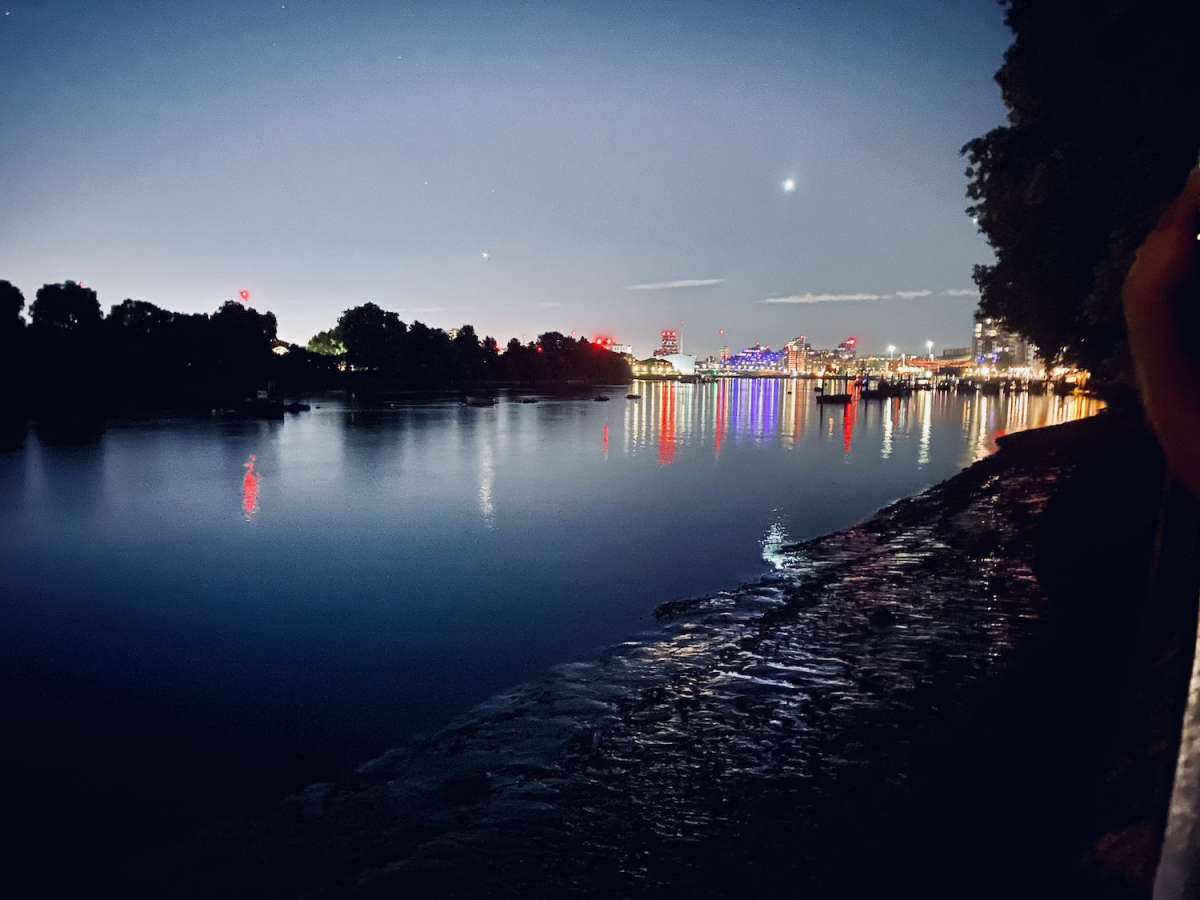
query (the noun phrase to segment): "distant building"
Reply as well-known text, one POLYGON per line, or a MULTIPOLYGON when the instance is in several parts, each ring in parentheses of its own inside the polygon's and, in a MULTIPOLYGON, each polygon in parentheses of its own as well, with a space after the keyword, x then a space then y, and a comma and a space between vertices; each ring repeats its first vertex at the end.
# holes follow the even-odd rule
POLYGON ((973 357, 972 347, 968 347, 948 348, 943 350, 940 358, 943 360, 967 360, 973 357))
POLYGON ((857 351, 857 339, 854 337, 849 337, 837 345, 835 352, 836 356, 841 360, 846 361, 852 360, 856 357, 857 351))
POLYGON ((988 317, 976 313, 971 357, 976 364, 1002 368, 1017 368, 1031 366, 1034 354, 1028 341, 1008 328, 1002 319, 988 317))
POLYGON ((632 350, 631 345, 627 344, 617 343, 612 337, 606 336, 593 338, 593 344, 604 348, 612 352, 624 355, 632 355, 632 350))
POLYGON ((781 371, 783 368, 786 350, 772 351, 769 347, 757 344, 732 355, 726 362, 726 366, 737 371, 752 372, 781 371))
POLYGON ((696 360, 695 356, 677 353, 667 356, 657 357, 662 361, 670 363, 677 373, 683 375, 691 375, 695 373, 696 365, 696 360))
POLYGON ((653 352, 653 356, 658 357, 664 357, 674 355, 680 353, 680 346, 678 332, 671 330, 663 330, 660 334, 660 347, 653 352))
POLYGON ((720 354, 719 358, 721 363, 726 363, 730 359, 731 355, 730 347, 726 346, 721 348, 720 354))
POLYGON ((806 373, 808 369, 808 357, 810 348, 803 334, 788 342, 785 346, 784 369, 788 372, 794 374, 806 373))
POLYGON ((673 365, 664 358, 653 357, 631 363, 631 368, 635 377, 668 377, 677 374, 673 365))

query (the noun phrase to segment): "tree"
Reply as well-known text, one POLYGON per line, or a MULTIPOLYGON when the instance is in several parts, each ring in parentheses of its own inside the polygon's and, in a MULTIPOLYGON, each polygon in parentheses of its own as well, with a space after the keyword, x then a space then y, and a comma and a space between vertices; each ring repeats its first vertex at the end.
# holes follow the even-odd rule
POLYGON ((1102 375, 1128 372, 1119 288, 1135 251, 1165 203, 1178 191, 1200 145, 1200 116, 1195 115, 1194 43, 1200 21, 1200 4, 1171 5, 1115 0, 1084 5, 1047 3, 1042 0, 1006 0, 1006 21, 1016 37, 997 76, 1008 111, 1008 123, 967 144, 970 211, 995 251, 995 263, 975 267, 983 314, 1000 318, 1037 344, 1044 358, 1059 354, 1102 375))
POLYGON ((460 327, 451 343, 453 368, 457 378, 469 380, 484 377, 488 360, 473 325, 465 324, 460 327))
POLYGON ((385 311, 375 304, 369 302, 345 311, 339 318, 337 329, 340 333, 346 349, 347 360, 353 367, 384 372, 395 370, 399 364, 406 327, 395 312, 385 311))
POLYGON ((158 340, 165 340, 174 318, 172 313, 148 302, 128 299, 111 308, 108 318, 109 326, 125 333, 158 340))
POLYGON ((207 364, 212 367, 212 376, 224 394, 233 399, 266 385, 272 358, 271 347, 276 337, 277 325, 273 312, 262 313, 234 301, 226 301, 209 320, 207 330, 207 364))
POLYGON ((336 327, 316 333, 307 343, 307 351, 327 356, 340 356, 346 354, 346 348, 342 338, 340 327, 336 327))
POLYGON ((25 304, 24 296, 21 290, 6 280, 0 280, 0 332, 6 333, 18 330, 24 326, 21 314, 25 304))
POLYGON ((55 329, 68 332, 88 331, 98 326, 102 318, 101 308, 95 291, 71 281, 59 284, 48 284, 39 289, 30 310, 33 326, 45 329, 55 329))

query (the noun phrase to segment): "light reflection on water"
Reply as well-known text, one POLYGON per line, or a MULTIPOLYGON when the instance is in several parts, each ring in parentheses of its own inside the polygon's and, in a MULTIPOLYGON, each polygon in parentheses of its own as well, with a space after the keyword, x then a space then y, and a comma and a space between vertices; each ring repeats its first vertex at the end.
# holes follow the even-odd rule
POLYGON ((776 379, 724 379, 715 384, 640 383, 641 402, 626 405, 624 420, 626 453, 655 448, 661 465, 672 465, 682 448, 711 447, 714 457, 719 458, 727 442, 778 442, 785 448, 799 448, 814 429, 821 432, 822 416, 826 417, 824 436, 840 435, 843 457, 867 451, 877 441, 880 458, 890 459, 897 439, 917 434, 917 466, 930 464, 936 430, 942 433, 950 415, 960 411, 965 445, 947 448, 958 452, 961 466, 994 452, 996 437, 1032 428, 1058 424, 1093 414, 1104 406, 1099 400, 1080 396, 1063 397, 1010 393, 994 396, 917 390, 911 397, 878 400, 856 399, 847 405, 820 406, 814 401, 813 382, 776 379))
POLYGON ((259 481, 260 477, 255 468, 256 456, 252 453, 244 465, 246 470, 242 482, 242 509, 247 522, 252 521, 258 510, 259 481))

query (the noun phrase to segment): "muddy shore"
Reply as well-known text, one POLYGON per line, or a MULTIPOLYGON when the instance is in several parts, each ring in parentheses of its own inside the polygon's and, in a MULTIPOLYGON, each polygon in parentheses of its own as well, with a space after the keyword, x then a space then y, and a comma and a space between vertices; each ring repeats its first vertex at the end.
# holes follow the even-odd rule
POLYGON ((1157 451, 1139 421, 1108 412, 1092 419, 1006 437, 997 453, 920 496, 898 502, 858 526, 791 547, 785 572, 737 590, 663 605, 659 628, 615 647, 598 660, 561 666, 466 713, 441 732, 385 754, 338 781, 312 786, 284 800, 273 816, 212 827, 167 859, 144 860, 135 878, 159 896, 314 897, 668 897, 851 896, 912 891, 928 896, 1146 896, 1169 787, 1171 699, 1162 690, 1177 641, 1147 632, 1144 596, 1162 473, 1157 451))

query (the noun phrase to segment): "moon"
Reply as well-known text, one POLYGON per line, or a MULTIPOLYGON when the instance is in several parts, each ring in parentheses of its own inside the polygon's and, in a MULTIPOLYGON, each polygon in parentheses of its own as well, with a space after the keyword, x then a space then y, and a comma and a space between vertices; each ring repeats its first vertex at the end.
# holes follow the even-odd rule
POLYGON ((791 177, 787 177, 782 181, 781 186, 784 193, 789 194, 795 192, 798 186, 795 178, 791 177))

